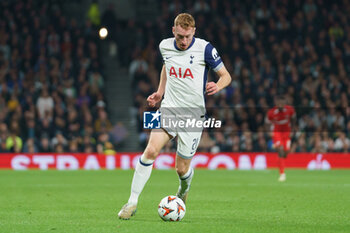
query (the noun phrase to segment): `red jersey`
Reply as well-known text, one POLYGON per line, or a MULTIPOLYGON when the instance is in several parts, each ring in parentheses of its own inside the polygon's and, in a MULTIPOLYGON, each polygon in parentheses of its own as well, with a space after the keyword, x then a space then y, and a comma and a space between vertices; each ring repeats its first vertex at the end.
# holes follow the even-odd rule
POLYGON ((281 111, 276 107, 271 108, 268 112, 267 115, 268 120, 273 124, 273 131, 276 132, 290 132, 291 130, 291 119, 295 114, 295 108, 289 105, 285 105, 281 111))

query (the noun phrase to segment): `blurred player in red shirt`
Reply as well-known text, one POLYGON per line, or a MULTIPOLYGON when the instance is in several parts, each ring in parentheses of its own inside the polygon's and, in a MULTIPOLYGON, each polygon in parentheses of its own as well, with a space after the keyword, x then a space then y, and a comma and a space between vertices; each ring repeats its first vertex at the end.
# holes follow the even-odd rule
POLYGON ((291 106, 286 104, 286 100, 284 96, 280 96, 275 99, 276 106, 270 109, 267 114, 266 122, 272 124, 271 126, 273 134, 273 146, 278 153, 279 159, 279 170, 280 174, 279 181, 286 181, 286 176, 284 170, 285 164, 285 160, 290 150, 291 144, 291 139, 292 121, 294 122, 296 118, 295 109, 291 106))

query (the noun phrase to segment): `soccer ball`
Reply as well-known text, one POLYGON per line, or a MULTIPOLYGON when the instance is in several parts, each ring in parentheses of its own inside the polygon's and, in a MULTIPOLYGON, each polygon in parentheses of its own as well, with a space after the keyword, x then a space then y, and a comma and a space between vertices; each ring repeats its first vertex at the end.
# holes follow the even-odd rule
POLYGON ((186 208, 184 202, 179 198, 175 196, 165 196, 160 202, 158 206, 158 213, 160 217, 161 218, 165 221, 179 221, 184 217, 186 210, 186 208))

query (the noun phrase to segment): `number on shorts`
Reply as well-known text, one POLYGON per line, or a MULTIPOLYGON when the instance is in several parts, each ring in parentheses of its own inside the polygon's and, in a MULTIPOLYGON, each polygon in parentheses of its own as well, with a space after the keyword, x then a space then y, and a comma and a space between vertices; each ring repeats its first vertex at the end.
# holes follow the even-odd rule
POLYGON ((193 138, 193 142, 192 149, 193 151, 196 150, 197 147, 199 142, 199 138, 195 138, 194 140, 193 138))

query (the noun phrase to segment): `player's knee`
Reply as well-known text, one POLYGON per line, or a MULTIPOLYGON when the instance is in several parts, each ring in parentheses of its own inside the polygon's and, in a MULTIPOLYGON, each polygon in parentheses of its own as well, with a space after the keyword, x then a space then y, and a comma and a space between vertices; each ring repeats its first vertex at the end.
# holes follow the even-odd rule
POLYGON ((159 151, 153 146, 152 145, 148 145, 146 148, 144 153, 147 159, 150 159, 155 160, 157 156, 159 153, 159 151))

